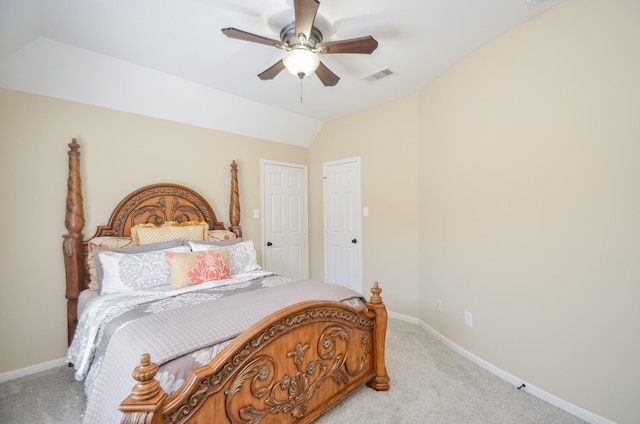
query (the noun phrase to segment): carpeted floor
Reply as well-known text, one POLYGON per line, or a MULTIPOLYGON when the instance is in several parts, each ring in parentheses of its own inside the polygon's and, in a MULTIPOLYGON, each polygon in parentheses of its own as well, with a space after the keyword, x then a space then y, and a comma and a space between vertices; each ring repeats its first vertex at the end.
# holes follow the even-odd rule
MULTIPOLYGON (((525 392, 521 391, 454 352, 417 325, 390 319, 387 337, 387 367, 391 382, 390 392, 377 392, 366 387, 361 388, 314 422, 318 424, 348 423, 389 424, 395 423, 474 424, 585 424, 582 420, 525 392), (410 366, 417 361, 421 366, 410 366)), ((82 383, 73 380, 73 370, 63 366, 0 384, 0 422, 7 424, 37 423, 42 424, 75 424, 81 422, 85 401, 82 383)))

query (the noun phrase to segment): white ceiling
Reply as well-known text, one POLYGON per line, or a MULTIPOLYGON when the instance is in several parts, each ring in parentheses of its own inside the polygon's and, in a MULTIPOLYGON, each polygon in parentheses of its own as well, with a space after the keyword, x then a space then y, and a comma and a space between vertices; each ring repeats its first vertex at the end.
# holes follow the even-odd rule
POLYGON ((296 145, 309 146, 326 121, 393 100, 416 92, 458 61, 494 38, 563 0, 321 0, 315 24, 329 41, 372 35, 380 44, 372 55, 323 55, 320 60, 342 78, 335 87, 324 87, 315 75, 301 81, 285 71, 271 81, 261 81, 256 75, 279 60, 283 52, 273 47, 228 38, 221 33, 222 28, 233 27, 278 40, 280 29, 294 20, 291 0, 0 0, 0 86, 7 88, 112 108, 296 145), (366 81, 363 77, 387 68, 395 71, 394 76, 375 82, 366 81))

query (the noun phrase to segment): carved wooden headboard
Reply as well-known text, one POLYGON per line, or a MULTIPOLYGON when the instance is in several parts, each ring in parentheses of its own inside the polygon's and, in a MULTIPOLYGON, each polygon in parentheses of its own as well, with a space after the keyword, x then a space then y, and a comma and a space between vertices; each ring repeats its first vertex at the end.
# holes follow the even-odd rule
MULTIPOLYGON (((164 183, 145 186, 127 195, 116 207, 112 213, 107 225, 99 226, 93 237, 103 236, 128 237, 132 226, 141 223, 151 223, 160 225, 167 221, 185 222, 190 221, 206 221, 211 229, 224 229, 224 224, 218 221, 215 212, 209 203, 200 194, 189 188, 181 185, 164 183)), ((77 322, 77 303, 80 292, 88 288, 89 280, 87 261, 87 243, 82 232, 85 223, 81 185, 79 144, 75 138, 69 145, 69 174, 67 191, 65 225, 69 233, 64 235, 63 250, 65 264, 68 329, 68 342, 71 343, 77 322)), ((228 229, 241 238, 240 213, 237 173, 237 165, 234 160, 231 165, 231 182, 229 215, 231 224, 228 229)))
POLYGON ((99 226, 94 237, 103 236, 126 237, 130 236, 130 230, 133 225, 144 223, 152 223, 156 225, 160 225, 168 221, 184 222, 193 221, 206 221, 211 229, 224 229, 224 224, 217 221, 214 210, 204 198, 194 191, 184 186, 173 184, 154 184, 139 189, 126 196, 114 210, 106 226, 99 226))

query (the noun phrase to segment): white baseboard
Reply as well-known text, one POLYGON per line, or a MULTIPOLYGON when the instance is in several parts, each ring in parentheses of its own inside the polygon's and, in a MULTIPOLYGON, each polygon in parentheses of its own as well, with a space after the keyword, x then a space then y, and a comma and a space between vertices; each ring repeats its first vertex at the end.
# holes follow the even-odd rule
POLYGON ((26 376, 67 364, 65 357, 58 359, 42 363, 16 370, 3 373, 0 374, 0 383, 2 383, 18 378, 26 376))
POLYGON ((510 374, 480 358, 456 344, 422 321, 416 318, 397 313, 389 312, 389 317, 411 323, 416 324, 431 334, 447 346, 462 356, 516 387, 520 387, 523 383, 526 386, 521 389, 535 396, 591 424, 615 424, 615 423, 602 417, 592 413, 542 390, 531 384, 510 374))
POLYGON ((403 321, 422 326, 421 323, 422 321, 417 318, 402 314, 396 313, 388 310, 388 314, 390 318, 393 318, 398 320, 403 321))

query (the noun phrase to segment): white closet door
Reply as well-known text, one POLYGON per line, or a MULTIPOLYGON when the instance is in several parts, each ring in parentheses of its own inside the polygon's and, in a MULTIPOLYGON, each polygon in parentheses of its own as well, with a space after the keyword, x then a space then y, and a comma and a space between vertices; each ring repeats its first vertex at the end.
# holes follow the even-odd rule
POLYGON ((306 166, 276 162, 262 161, 263 201, 263 269, 296 279, 308 278, 308 233, 307 170, 306 166))
POLYGON ((323 164, 324 190, 324 224, 325 246, 325 281, 345 286, 362 293, 362 285, 361 194, 360 158, 342 160, 323 164))

